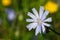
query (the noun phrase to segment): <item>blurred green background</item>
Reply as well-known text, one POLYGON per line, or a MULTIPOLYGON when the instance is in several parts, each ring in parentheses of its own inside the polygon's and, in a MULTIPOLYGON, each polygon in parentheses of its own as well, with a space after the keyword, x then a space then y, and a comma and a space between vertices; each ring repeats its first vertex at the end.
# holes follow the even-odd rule
MULTIPOLYGON (((60 0, 0 0, 0 40, 60 40, 60 35, 55 34, 54 32, 51 31, 52 30, 46 29, 47 32, 45 35, 44 34, 42 38, 40 34, 38 34, 38 36, 35 36, 35 30, 28 31, 28 29, 26 28, 26 25, 30 24, 26 22, 26 19, 29 18, 27 15, 28 12, 32 12, 32 8, 36 8, 37 11, 39 11, 40 6, 45 6, 47 2, 51 1, 52 2, 56 3, 56 5, 58 5, 58 8, 55 9, 56 11, 54 12, 49 14, 48 17, 52 17, 52 22, 50 23, 52 26, 50 27, 55 30, 55 31, 60 32, 60 0), (15 16, 12 16, 12 17, 15 17, 15 19, 11 20, 9 19, 9 15, 11 16, 8 11, 9 11, 9 8, 11 13, 11 10, 13 10, 12 13, 15 13, 15 16), (6 13, 6 9, 8 9, 6 13), (58 10, 57 10, 58 9, 58 10)), ((52 5, 50 5, 52 7, 52 5)), ((55 6, 53 6, 54 8, 55 6)), ((48 9, 49 7, 47 7, 48 9)), ((54 5, 54 4, 53 4, 54 5)), ((53 9, 52 9, 53 10, 53 9)))

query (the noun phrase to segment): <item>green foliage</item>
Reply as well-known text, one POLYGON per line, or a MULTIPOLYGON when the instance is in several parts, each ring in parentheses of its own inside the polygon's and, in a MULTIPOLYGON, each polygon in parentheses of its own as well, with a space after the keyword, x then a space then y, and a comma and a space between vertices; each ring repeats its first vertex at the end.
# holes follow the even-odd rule
MULTIPOLYGON (((3 39, 3 40, 33 40, 33 38, 35 34, 35 31, 33 30, 33 31, 28 31, 28 29, 26 28, 26 25, 29 24, 26 22, 26 18, 28 18, 27 14, 29 10, 30 12, 33 12, 31 11, 32 10, 32 8, 36 8, 38 12, 40 6, 44 6, 44 4, 47 2, 47 0, 12 0, 12 4, 10 6, 6 7, 5 6, 2 6, 2 3, 1 2, 2 0, 0 0, 0 17, 2 19, 2 23, 0 24, 0 39, 3 39), (16 19, 13 22, 11 22, 7 19, 7 16, 5 10, 6 8, 11 8, 14 9, 15 12, 16 12, 16 19), (16 38, 15 33, 17 29, 18 28, 19 31, 19 35, 16 38), (22 20, 20 20, 21 18, 22 20), (22 15, 22 16, 21 15, 22 15), (21 17, 20 16, 21 16, 21 17)), ((55 30, 58 30, 58 32, 60 32, 60 28, 59 27, 60 27, 60 10, 58 10, 59 11, 53 14, 48 15, 51 16, 53 21, 52 21, 51 25, 52 24, 52 27, 51 28, 55 28, 55 30)), ((37 40, 59 40, 60 39, 60 36, 53 33, 50 29, 49 32, 44 35, 42 35, 40 34, 37 36, 38 38, 37 40)), ((59 6, 60 7, 60 6, 59 6)), ((60 8, 59 8, 60 9, 60 8)))

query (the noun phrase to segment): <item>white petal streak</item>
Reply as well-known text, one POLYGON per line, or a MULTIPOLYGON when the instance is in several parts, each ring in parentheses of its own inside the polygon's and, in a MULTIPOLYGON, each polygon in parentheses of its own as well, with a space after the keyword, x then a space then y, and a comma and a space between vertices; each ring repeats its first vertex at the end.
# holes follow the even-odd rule
POLYGON ((33 22, 33 19, 26 19, 26 22, 33 22))
POLYGON ((48 27, 50 27, 52 25, 45 23, 42 24, 48 27))
POLYGON ((43 21, 49 13, 50 12, 46 10, 43 15, 42 18, 43 21))
POLYGON ((45 29, 44 25, 42 23, 42 30, 44 34, 46 32, 45 29))
POLYGON ((39 32, 41 33, 41 26, 37 26, 35 33, 36 37, 39 32))
POLYGON ((40 6, 39 15, 41 19, 42 16, 44 11, 44 7, 42 6, 40 6))
POLYGON ((44 19, 44 22, 51 22, 52 20, 51 16, 49 19, 48 17, 45 21, 44 19))
POLYGON ((29 23, 31 24, 27 25, 27 27, 29 30, 30 31, 33 27, 33 29, 36 28, 37 24, 38 23, 29 23))
POLYGON ((34 19, 36 17, 30 12, 28 12, 28 16, 29 16, 34 19))
POLYGON ((38 17, 38 13, 36 9, 34 7, 32 10, 35 16, 38 17))

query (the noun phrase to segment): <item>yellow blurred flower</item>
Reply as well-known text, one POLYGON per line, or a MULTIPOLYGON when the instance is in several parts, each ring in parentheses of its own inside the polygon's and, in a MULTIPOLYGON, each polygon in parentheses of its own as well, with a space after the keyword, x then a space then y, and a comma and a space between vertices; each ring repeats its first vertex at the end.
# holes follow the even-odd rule
POLYGON ((2 0, 2 4, 3 6, 7 6, 11 5, 11 0, 2 0))
POLYGON ((15 35, 17 38, 19 35, 19 30, 16 30, 15 35))
POLYGON ((23 15, 21 13, 18 18, 20 22, 21 21, 23 20, 23 15))
POLYGON ((48 2, 47 2, 45 6, 45 10, 47 10, 51 13, 53 13, 57 11, 58 9, 58 5, 54 2, 50 1, 48 2))

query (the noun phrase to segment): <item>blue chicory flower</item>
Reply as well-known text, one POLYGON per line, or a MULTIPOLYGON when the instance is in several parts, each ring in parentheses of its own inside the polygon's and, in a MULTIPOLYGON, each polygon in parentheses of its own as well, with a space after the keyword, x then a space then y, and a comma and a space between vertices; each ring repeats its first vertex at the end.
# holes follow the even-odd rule
POLYGON ((28 26, 27 24, 27 29, 28 27, 29 31, 32 29, 37 29, 35 31, 35 35, 37 35, 37 34, 42 32, 45 33, 46 32, 45 27, 45 26, 50 27, 52 25, 45 23, 47 22, 51 22, 52 20, 52 18, 51 17, 46 19, 46 17, 49 13, 50 12, 46 10, 44 13, 44 7, 42 6, 40 6, 39 15, 35 8, 32 9, 32 10, 34 14, 33 14, 30 12, 28 12, 28 16, 32 17, 30 18, 32 19, 26 19, 27 22, 31 22, 28 26))
POLYGON ((6 11, 7 15, 9 21, 13 21, 16 17, 16 14, 14 10, 6 8, 8 9, 4 10, 6 11))

